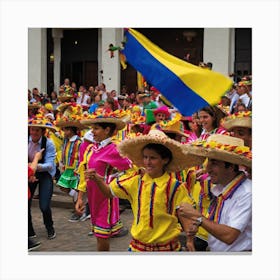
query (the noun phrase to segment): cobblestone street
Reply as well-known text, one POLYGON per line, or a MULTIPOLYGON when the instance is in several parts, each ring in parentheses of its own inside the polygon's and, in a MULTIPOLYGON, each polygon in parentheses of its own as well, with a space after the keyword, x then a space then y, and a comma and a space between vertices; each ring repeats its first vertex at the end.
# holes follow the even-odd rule
MULTIPOLYGON (((60 192, 59 190, 55 189, 54 195, 52 199, 52 207, 54 226, 56 233, 56 238, 51 240, 47 240, 47 233, 43 221, 41 212, 39 208, 38 200, 34 199, 32 205, 32 216, 34 228, 37 236, 37 240, 41 241, 41 246, 35 250, 28 253, 30 254, 34 254, 38 252, 60 252, 64 253, 71 252, 87 252, 91 253, 97 251, 96 246, 96 238, 87 234, 91 231, 90 220, 74 222, 69 222, 68 220, 72 214, 72 199, 71 197, 60 192)), ((111 238, 110 243, 110 251, 117 252, 126 252, 131 238, 130 233, 127 236, 115 238, 111 238)), ((129 229, 132 223, 132 218, 133 220, 131 209, 126 209, 121 215, 121 219, 125 227, 129 229)))

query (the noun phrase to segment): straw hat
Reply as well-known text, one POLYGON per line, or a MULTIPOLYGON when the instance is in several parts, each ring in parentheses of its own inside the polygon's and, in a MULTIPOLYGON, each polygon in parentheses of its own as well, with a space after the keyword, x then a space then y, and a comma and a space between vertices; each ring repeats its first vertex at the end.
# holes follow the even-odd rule
POLYGON ((28 103, 28 109, 38 109, 42 106, 40 104, 36 103, 28 103))
POLYGON ((62 93, 64 94, 60 94, 58 97, 58 100, 62 102, 69 101, 74 97, 74 95, 69 93, 62 93))
POLYGON ((83 117, 82 112, 82 107, 79 105, 75 103, 68 103, 67 106, 67 110, 68 111, 64 110, 65 111, 61 117, 61 115, 57 115, 57 118, 55 122, 54 121, 55 125, 61 128, 66 127, 76 127, 79 129, 83 129, 86 127, 82 125, 80 121, 81 121, 83 117))
POLYGON ((151 130, 147 135, 143 135, 124 140, 118 145, 118 149, 121 155, 130 159, 135 164, 139 167, 144 167, 142 151, 144 147, 148 144, 152 143, 159 144, 163 145, 171 151, 173 157, 171 161, 168 165, 166 171, 169 172, 174 172, 179 171, 196 165, 200 162, 200 158, 198 162, 196 157, 189 156, 189 154, 184 154, 182 148, 184 145, 176 141, 169 138, 166 134, 159 130, 151 130))
POLYGON ((160 129, 165 133, 175 133, 181 136, 187 137, 190 136, 185 133, 184 132, 184 126, 182 120, 181 122, 182 117, 181 114, 177 113, 176 113, 172 119, 173 120, 167 121, 161 121, 159 124, 160 129))
POLYGON ((61 104, 57 107, 57 111, 62 112, 63 112, 70 106, 74 104, 71 102, 65 102, 61 104))
POLYGON ((252 128, 252 112, 250 111, 246 111, 244 112, 238 112, 227 117, 223 119, 221 124, 225 129, 229 131, 233 129, 231 128, 237 127, 252 128))
POLYGON ((244 166, 251 167, 252 161, 252 154, 250 148, 244 145, 244 141, 242 139, 226 135, 218 134, 213 134, 203 141, 195 141, 189 144, 184 145, 184 153, 188 154, 191 156, 195 157, 202 162, 207 158, 214 159, 235 164, 244 166))
POLYGON ((57 127, 63 128, 68 127, 76 127, 81 130, 86 128, 86 127, 82 125, 79 118, 75 119, 70 117, 64 116, 62 116, 60 120, 54 122, 57 127))
POLYGON ((56 119, 54 122, 56 126, 61 128, 70 127, 76 127, 81 130, 87 128, 81 123, 82 115, 78 115, 74 113, 71 114, 67 115, 60 116, 62 117, 56 119))
POLYGON ((37 114, 35 117, 29 120, 28 121, 28 127, 33 127, 46 128, 52 130, 54 132, 58 131, 57 130, 57 128, 47 119, 41 114, 37 114))
POLYGON ((120 130, 124 128, 126 126, 126 122, 123 119, 126 117, 127 113, 123 110, 117 110, 116 112, 102 113, 97 113, 90 115, 89 115, 84 119, 81 120, 81 123, 86 126, 90 126, 94 124, 103 123, 112 123, 116 125, 116 130, 120 130))

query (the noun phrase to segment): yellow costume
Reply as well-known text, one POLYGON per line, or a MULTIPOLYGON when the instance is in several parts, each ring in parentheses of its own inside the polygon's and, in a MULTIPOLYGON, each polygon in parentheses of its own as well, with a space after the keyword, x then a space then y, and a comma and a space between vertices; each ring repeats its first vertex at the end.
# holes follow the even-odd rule
POLYGON ((133 251, 146 251, 143 246, 163 246, 165 250, 165 244, 170 244, 170 242, 174 242, 175 250, 180 250, 180 245, 177 239, 181 231, 176 212, 176 208, 182 201, 193 204, 193 200, 189 196, 185 184, 178 181, 168 173, 165 173, 160 177, 153 179, 146 173, 143 177, 140 175, 133 176, 129 178, 125 177, 117 178, 109 184, 115 196, 130 201, 134 217, 133 223, 131 229, 131 233, 133 240, 130 245, 130 249, 133 251))

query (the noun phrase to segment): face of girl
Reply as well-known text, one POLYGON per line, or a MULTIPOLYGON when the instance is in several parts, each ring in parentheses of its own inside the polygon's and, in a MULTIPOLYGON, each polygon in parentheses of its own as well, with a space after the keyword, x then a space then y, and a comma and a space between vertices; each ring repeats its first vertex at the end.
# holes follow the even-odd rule
POLYGON ((199 114, 199 119, 202 126, 205 130, 209 132, 214 129, 213 123, 214 119, 210 114, 204 111, 200 111, 199 114))
POLYGON ((146 172, 151 178, 155 178, 160 177, 164 174, 164 167, 168 162, 169 161, 168 159, 164 159, 155 151, 151 149, 147 149, 147 148, 143 150, 143 159, 144 165, 146 172))
POLYGON ((158 122, 162 121, 166 119, 166 115, 163 113, 158 113, 157 115, 156 113, 155 119, 156 123, 160 123, 158 122))
POLYGON ((99 143, 104 140, 110 137, 109 135, 110 131, 109 127, 107 127, 104 129, 100 126, 97 124, 93 124, 92 126, 92 130, 93 136, 95 141, 99 143))

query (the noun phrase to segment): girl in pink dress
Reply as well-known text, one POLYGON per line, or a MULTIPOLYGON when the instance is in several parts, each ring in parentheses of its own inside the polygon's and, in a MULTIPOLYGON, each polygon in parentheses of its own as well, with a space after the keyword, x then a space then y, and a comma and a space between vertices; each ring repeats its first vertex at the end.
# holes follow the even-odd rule
POLYGON ((227 115, 216 106, 208 106, 199 110, 198 114, 199 118, 201 124, 203 129, 201 134, 199 138, 201 140, 206 140, 210 135, 215 134, 228 134, 224 128, 220 126, 220 122, 222 118, 223 118, 227 115))
POLYGON ((76 211, 81 214, 84 210, 83 193, 87 191, 88 202, 91 215, 92 231, 97 239, 97 251, 109 251, 109 238, 119 234, 123 227, 119 213, 119 201, 117 197, 109 198, 105 197, 94 181, 86 181, 84 175, 84 170, 93 168, 97 171, 99 175, 103 177, 105 182, 109 183, 117 172, 131 168, 131 162, 126 158, 121 157, 116 147, 116 144, 112 142, 112 137, 116 131, 124 128, 126 124, 117 118, 111 117, 100 117, 83 120, 80 123, 91 126, 94 137, 95 144, 89 145, 84 153, 83 160, 80 164, 79 169, 80 179, 80 183, 78 187, 79 193, 76 205, 76 211))

